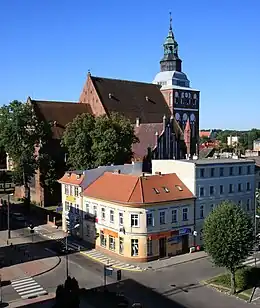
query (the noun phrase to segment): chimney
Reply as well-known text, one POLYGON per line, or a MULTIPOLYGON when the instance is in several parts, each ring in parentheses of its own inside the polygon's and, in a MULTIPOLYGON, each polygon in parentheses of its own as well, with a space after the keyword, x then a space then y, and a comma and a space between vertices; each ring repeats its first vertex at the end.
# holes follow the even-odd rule
POLYGON ((139 127, 140 125, 140 118, 138 116, 136 119, 136 127, 139 127))
POLYGON ((120 169, 116 169, 116 171, 115 169, 113 173, 116 174, 121 174, 121 170, 120 169))

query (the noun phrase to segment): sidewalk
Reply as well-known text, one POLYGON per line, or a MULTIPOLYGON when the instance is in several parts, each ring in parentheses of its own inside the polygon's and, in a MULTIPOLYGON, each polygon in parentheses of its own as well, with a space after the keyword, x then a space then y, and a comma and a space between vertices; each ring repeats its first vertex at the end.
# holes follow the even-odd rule
MULTIPOLYGON (((206 253, 202 251, 180 255, 175 256, 170 258, 141 263, 126 263, 115 257, 113 258, 95 249, 86 250, 86 247, 83 242, 79 242, 69 238, 69 245, 74 247, 79 247, 81 254, 97 262, 101 263, 105 265, 109 265, 114 268, 123 270, 127 271, 138 272, 142 272, 148 270, 159 270, 159 269, 176 265, 208 257, 206 253)), ((62 230, 58 230, 48 225, 45 225, 38 228, 36 232, 42 235, 51 239, 55 239, 60 240, 64 238, 64 234, 62 230)))

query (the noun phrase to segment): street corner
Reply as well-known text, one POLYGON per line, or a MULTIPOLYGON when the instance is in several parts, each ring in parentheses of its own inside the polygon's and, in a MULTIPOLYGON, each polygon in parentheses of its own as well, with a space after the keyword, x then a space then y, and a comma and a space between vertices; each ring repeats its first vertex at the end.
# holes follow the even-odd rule
POLYGON ((111 268, 118 269, 126 271, 135 272, 142 272, 148 270, 148 268, 144 268, 131 264, 124 263, 116 260, 110 259, 112 258, 107 257, 100 253, 96 251, 81 251, 80 253, 86 257, 96 262, 100 263, 104 265, 110 266, 111 268))

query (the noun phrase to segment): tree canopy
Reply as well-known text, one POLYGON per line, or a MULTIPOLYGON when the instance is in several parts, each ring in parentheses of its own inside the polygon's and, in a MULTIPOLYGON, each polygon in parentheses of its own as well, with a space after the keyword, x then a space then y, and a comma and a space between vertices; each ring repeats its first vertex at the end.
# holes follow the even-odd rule
POLYGON ((80 304, 79 291, 79 287, 78 283, 76 279, 69 276, 66 280, 64 284, 58 286, 56 290, 56 302, 54 306, 54 308, 67 308, 65 307, 72 308, 78 308, 80 304))
POLYGON ((49 127, 46 123, 38 121, 30 104, 24 104, 16 100, 7 105, 4 105, 0 110, 0 146, 3 146, 5 150, 13 161, 14 169, 14 178, 15 184, 24 185, 25 191, 25 201, 29 206, 30 202, 30 195, 29 184, 31 179, 34 175, 38 165, 36 149, 41 143, 43 146, 50 133, 49 127))
POLYGON ((205 249, 212 258, 214 263, 218 266, 227 268, 231 274, 231 292, 235 293, 235 272, 238 266, 241 266, 243 261, 247 258, 254 245, 254 236, 252 218, 239 206, 229 201, 225 201, 215 208, 205 220, 203 231, 203 236, 205 249))
POLYGON ((82 114, 78 116, 70 123, 66 127, 62 141, 62 146, 66 148, 68 155, 67 162, 71 169, 87 169, 97 167, 101 165, 116 164, 123 164, 130 161, 133 155, 132 148, 132 144, 139 141, 134 133, 134 129, 130 121, 124 117, 116 113, 112 113, 109 117, 105 115, 94 118, 91 114, 82 114))

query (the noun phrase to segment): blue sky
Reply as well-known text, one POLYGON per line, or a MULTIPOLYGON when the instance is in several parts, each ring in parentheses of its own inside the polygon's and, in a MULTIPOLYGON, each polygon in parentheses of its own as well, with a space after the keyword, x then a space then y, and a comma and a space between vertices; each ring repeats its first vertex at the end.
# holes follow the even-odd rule
POLYGON ((259 55, 260 43, 259 35, 260 23, 259 15, 260 0, 245 1, 237 0, 195 0, 177 1, 133 0, 129 1, 109 0, 90 1, 82 0, 73 1, 63 0, 0 0, 0 104, 5 104, 14 99, 25 101, 28 96, 36 99, 57 100, 78 100, 89 69, 93 75, 115 78, 151 82, 159 69, 159 61, 163 54, 162 44, 168 31, 169 23, 169 11, 172 11, 174 33, 179 45, 179 54, 183 61, 183 70, 190 78, 192 87, 201 89, 201 101, 200 124, 201 128, 222 128, 245 129, 260 126, 258 114, 260 110, 259 85, 260 59, 259 55))

